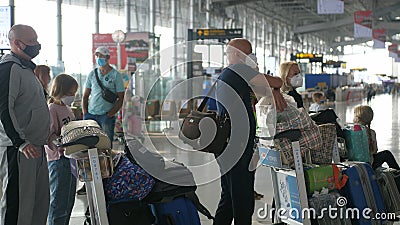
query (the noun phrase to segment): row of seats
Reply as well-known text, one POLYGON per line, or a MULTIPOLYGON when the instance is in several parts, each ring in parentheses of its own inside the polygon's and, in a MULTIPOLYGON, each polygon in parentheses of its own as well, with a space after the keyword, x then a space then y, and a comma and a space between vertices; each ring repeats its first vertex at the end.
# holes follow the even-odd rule
POLYGON ((165 100, 161 102, 161 104, 159 100, 150 100, 146 101, 145 112, 145 120, 171 120, 184 117, 189 114, 191 110, 195 107, 199 106, 201 103, 201 99, 192 99, 190 100, 181 100, 177 102, 173 100, 165 100))

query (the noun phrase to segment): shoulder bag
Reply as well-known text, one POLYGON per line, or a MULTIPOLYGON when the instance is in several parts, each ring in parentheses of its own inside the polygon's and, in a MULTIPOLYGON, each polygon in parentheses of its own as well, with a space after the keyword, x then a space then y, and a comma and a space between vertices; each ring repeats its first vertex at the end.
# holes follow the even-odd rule
POLYGON ((206 96, 205 96, 197 110, 192 110, 184 119, 179 132, 179 137, 183 142, 192 146, 194 150, 210 153, 219 154, 226 148, 226 144, 229 140, 231 129, 231 125, 229 117, 225 116, 220 117, 214 112, 205 111, 206 105, 207 102, 211 93, 215 90, 215 86, 218 81, 218 78, 217 80, 210 89, 206 96), (216 126, 216 132, 214 133, 209 131, 215 130, 216 126))
POLYGON ((99 78, 98 74, 97 69, 94 69, 95 76, 98 84, 100 87, 102 91, 102 98, 108 102, 113 103, 115 103, 118 97, 118 95, 111 91, 103 85, 99 78))

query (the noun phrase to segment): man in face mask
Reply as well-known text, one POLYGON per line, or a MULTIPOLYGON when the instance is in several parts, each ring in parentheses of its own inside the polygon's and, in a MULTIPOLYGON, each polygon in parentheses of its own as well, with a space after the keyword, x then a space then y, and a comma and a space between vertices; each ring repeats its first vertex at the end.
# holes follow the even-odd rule
MULTIPOLYGON (((85 89, 82 100, 82 105, 83 119, 91 119, 97 122, 107 134, 112 145, 114 138, 114 131, 116 120, 115 114, 119 111, 123 104, 124 90, 122 75, 109 64, 110 52, 105 46, 100 46, 95 50, 94 55, 95 56, 96 68, 90 72, 86 80, 85 89), (107 89, 111 92, 118 96, 114 102, 107 101, 102 94, 104 89, 107 89)), ((77 191, 77 194, 86 194, 86 189, 84 185, 82 188, 77 191)))
POLYGON ((0 175, 3 185, 3 195, 1 199, 0 218, 0 224, 15 225, 42 225, 46 223, 49 206, 49 177, 46 157, 43 149, 49 134, 49 113, 44 94, 43 88, 33 71, 36 66, 31 60, 38 55, 41 47, 37 40, 38 36, 32 27, 19 24, 12 27, 8 36, 11 48, 11 53, 4 56, 0 62, 0 175))
POLYGON ((114 139, 115 115, 120 109, 122 107, 124 95, 124 88, 122 75, 109 64, 110 52, 106 47, 102 46, 96 49, 94 54, 97 67, 92 71, 89 74, 86 81, 86 87, 82 101, 83 119, 92 119, 98 122, 102 129, 106 132, 112 144, 114 139), (103 89, 107 89, 118 96, 115 102, 110 102, 106 100, 102 94, 103 89))

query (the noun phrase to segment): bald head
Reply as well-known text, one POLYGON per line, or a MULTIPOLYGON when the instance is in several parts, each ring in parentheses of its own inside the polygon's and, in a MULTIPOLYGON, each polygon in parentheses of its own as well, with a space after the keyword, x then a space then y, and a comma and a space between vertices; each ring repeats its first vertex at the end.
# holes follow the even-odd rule
POLYGON ((8 38, 9 38, 10 42, 14 41, 14 40, 23 38, 24 36, 28 36, 33 34, 36 35, 36 33, 33 28, 27 25, 19 24, 12 26, 12 28, 10 30, 8 38))
POLYGON ((30 26, 21 24, 13 25, 9 32, 9 36, 8 36, 11 48, 11 51, 20 56, 28 60, 32 58, 23 51, 27 46, 34 46, 39 44, 37 40, 38 37, 34 29, 30 26))
POLYGON ((252 53, 252 48, 251 44, 247 39, 241 38, 235 38, 237 39, 233 39, 228 43, 228 47, 229 46, 233 47, 241 51, 246 55, 250 55, 248 54, 252 53))
POLYGON ((241 38, 235 38, 237 39, 232 39, 228 44, 226 50, 227 57, 229 64, 245 64, 246 60, 246 59, 251 52, 252 54, 252 48, 251 44, 247 39, 241 38))

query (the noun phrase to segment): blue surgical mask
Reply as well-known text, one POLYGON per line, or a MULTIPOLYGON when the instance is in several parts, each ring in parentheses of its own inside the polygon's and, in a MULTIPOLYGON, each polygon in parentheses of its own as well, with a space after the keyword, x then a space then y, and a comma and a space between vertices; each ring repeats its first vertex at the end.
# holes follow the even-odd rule
POLYGON ((100 66, 105 66, 106 64, 106 59, 104 58, 96 58, 96 63, 100 66))

